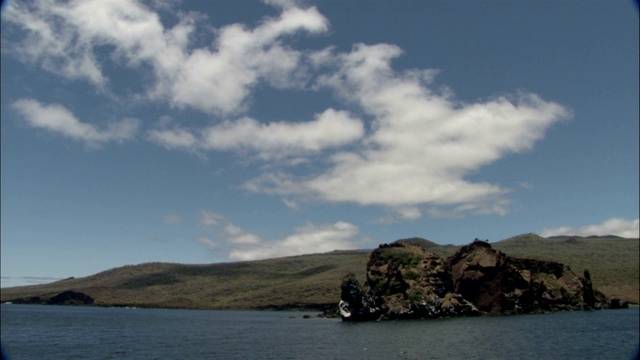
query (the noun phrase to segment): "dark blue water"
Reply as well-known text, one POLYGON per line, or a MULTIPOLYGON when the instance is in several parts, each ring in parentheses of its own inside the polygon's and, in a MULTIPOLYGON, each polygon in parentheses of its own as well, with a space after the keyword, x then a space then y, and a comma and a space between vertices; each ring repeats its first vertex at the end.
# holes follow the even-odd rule
POLYGON ((566 312, 542 315, 533 315, 361 323, 346 323, 333 319, 302 319, 303 313, 276 312, 206 311, 76 307, 26 305, 1 305, 1 339, 4 352, 11 359, 348 359, 633 359, 638 351, 639 327, 639 310, 636 306, 630 309, 586 312, 566 312))

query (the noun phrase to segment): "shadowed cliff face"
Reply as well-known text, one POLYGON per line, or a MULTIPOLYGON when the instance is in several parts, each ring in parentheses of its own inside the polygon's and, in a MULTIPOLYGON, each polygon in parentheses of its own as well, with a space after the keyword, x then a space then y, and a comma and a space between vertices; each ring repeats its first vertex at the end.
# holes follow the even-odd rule
POLYGON ((463 247, 446 261, 417 245, 407 242, 400 241, 387 245, 382 245, 371 253, 367 268, 366 286, 362 289, 353 276, 343 281, 341 309, 344 320, 357 320, 448 317, 477 315, 481 312, 493 314, 509 314, 592 308, 598 308, 606 302, 602 295, 593 290, 590 279, 581 279, 567 267, 555 262, 510 257, 503 253, 495 250, 486 242, 478 241, 463 247))
POLYGON ((454 283, 453 290, 476 305, 480 311, 495 314, 528 313, 533 312, 600 308, 606 301, 603 296, 594 291, 590 282, 580 278, 568 267, 556 262, 531 259, 514 258, 493 249, 488 243, 477 241, 462 248, 447 260, 447 264, 451 271, 454 283))

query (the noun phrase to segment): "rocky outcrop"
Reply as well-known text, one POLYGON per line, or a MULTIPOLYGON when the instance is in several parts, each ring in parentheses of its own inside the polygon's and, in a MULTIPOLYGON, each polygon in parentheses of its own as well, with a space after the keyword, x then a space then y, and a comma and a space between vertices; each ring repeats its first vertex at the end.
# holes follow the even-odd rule
POLYGON ((12 300, 11 302, 17 304, 31 304, 54 305, 90 305, 95 303, 95 299, 88 295, 78 291, 67 290, 49 298, 37 296, 33 297, 12 300))
POLYGON ((367 266, 367 284, 372 298, 381 311, 382 316, 389 319, 410 318, 429 318, 447 316, 467 316, 477 314, 477 310, 474 306, 459 295, 453 292, 453 280, 445 262, 435 254, 427 251, 422 247, 403 242, 397 242, 390 245, 384 245, 373 251, 367 266))
POLYGON ((495 314, 509 314, 584 309, 600 309, 606 302, 602 294, 594 290, 587 270, 581 279, 568 267, 556 262, 512 257, 493 249, 487 242, 476 240, 471 244, 463 247, 446 261, 415 243, 400 241, 388 245, 384 244, 372 252, 367 267, 367 277, 365 286, 361 287, 354 275, 350 274, 343 279, 340 308, 343 320, 356 321, 379 319, 430 318, 439 317, 472 316, 482 313, 495 314))
POLYGON ((367 279, 365 288, 361 288, 353 275, 344 278, 342 285, 342 300, 340 306, 343 320, 357 321, 361 320, 384 319, 429 318, 448 316, 470 316, 480 314, 475 306, 453 291, 453 281, 444 260, 421 247, 407 242, 398 242, 388 245, 382 245, 371 253, 367 268, 367 279))
POLYGON ((91 297, 83 293, 69 290, 70 291, 65 291, 59 294, 54 296, 49 299, 48 304, 57 305, 87 305, 92 304, 96 301, 91 297))
POLYGON ((350 273, 345 276, 342 281, 341 292, 341 300, 339 304, 339 309, 341 317, 346 320, 361 321, 375 320, 380 317, 380 309, 372 297, 368 293, 363 290, 354 274, 350 273))
POLYGON ((600 308, 605 299, 593 289, 588 271, 585 271, 585 278, 580 278, 567 266, 556 262, 532 259, 511 257, 499 251, 492 249, 488 242, 476 241, 471 244, 463 247, 446 261, 451 271, 454 283, 453 290, 477 306, 480 311, 493 314, 512 314, 563 310, 596 309, 600 308))

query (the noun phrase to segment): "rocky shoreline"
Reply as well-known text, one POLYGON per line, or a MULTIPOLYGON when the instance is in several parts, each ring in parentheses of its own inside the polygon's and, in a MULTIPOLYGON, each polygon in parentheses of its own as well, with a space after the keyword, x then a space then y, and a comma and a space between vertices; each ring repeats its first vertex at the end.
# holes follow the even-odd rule
POLYGON ((453 255, 444 260, 415 243, 401 240, 390 244, 381 245, 371 253, 367 268, 367 278, 363 287, 353 274, 347 274, 342 281, 339 311, 343 321, 358 321, 473 316, 484 314, 518 314, 550 312, 568 310, 596 310, 606 308, 620 308, 629 306, 616 299, 607 299, 603 294, 593 288, 589 271, 585 269, 582 277, 577 276, 568 266, 552 261, 512 257, 492 248, 488 242, 476 239, 473 243, 462 247, 453 255))

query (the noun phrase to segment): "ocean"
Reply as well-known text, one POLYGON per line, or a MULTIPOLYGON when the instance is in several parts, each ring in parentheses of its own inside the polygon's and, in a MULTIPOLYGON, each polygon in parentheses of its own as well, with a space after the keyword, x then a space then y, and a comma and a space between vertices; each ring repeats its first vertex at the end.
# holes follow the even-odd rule
POLYGON ((639 345, 639 308, 578 312, 561 312, 551 314, 370 322, 366 323, 345 323, 337 319, 315 319, 316 313, 265 311, 223 311, 144 309, 30 305, 1 304, 1 343, 4 357, 10 359, 318 359, 617 359, 636 359, 639 345))

